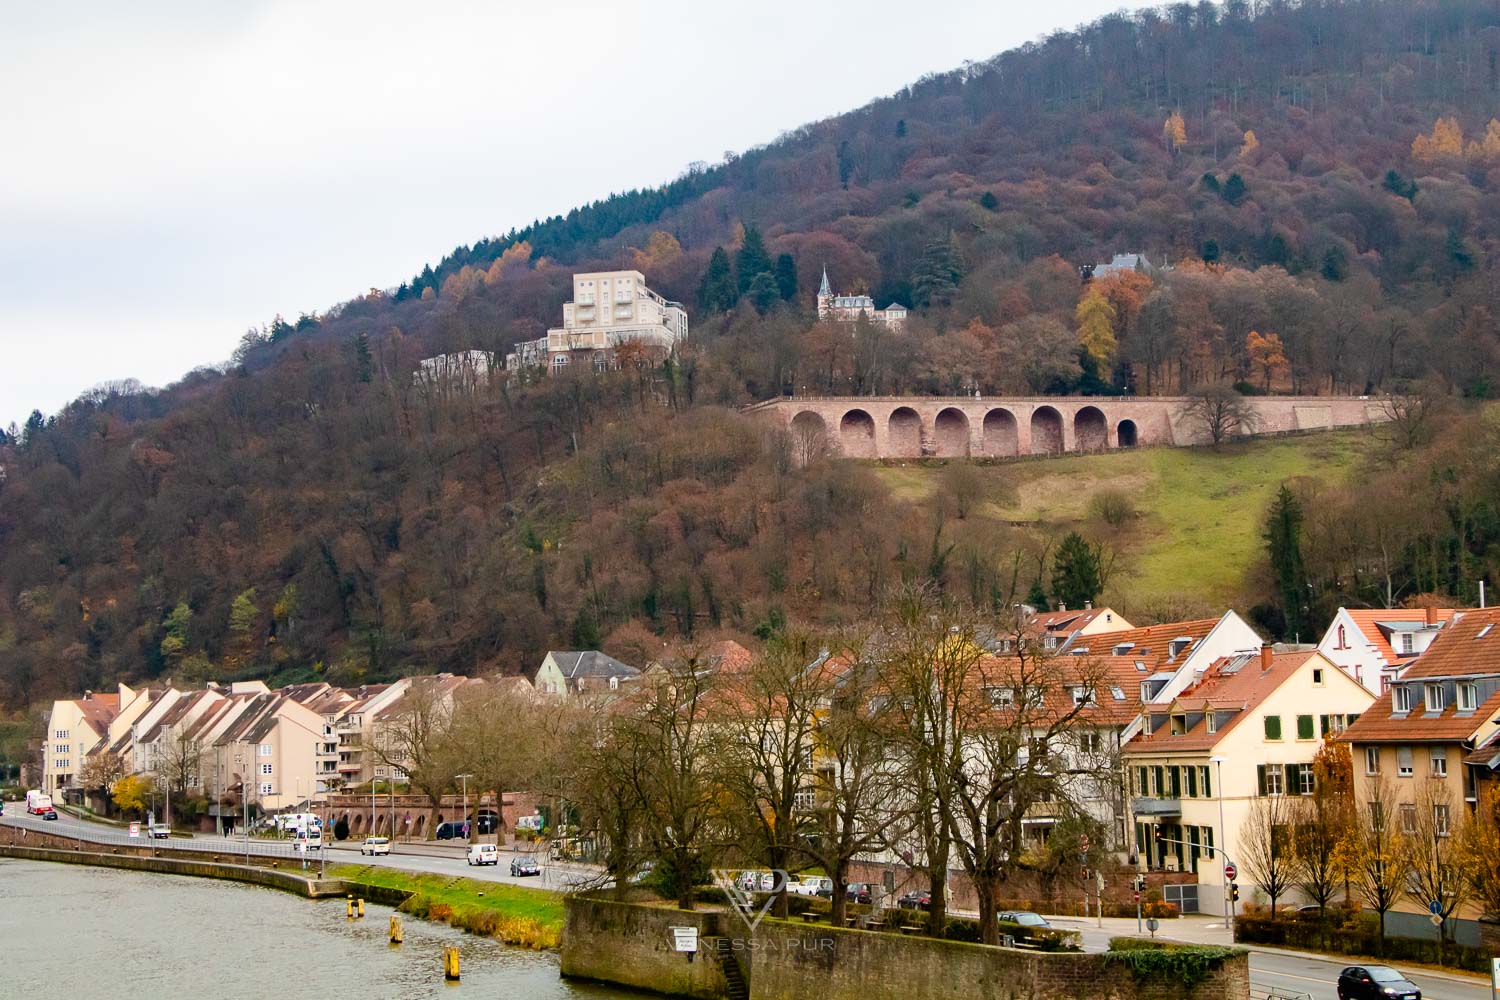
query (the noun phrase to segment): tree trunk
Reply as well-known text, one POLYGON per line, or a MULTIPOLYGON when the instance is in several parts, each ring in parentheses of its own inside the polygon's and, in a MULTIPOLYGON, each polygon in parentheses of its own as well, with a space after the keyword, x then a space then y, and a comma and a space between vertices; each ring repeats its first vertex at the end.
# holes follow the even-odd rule
POLYGON ((979 916, 982 943, 990 945, 999 945, 1001 940, 996 914, 997 879, 987 875, 973 879, 978 898, 979 916))
POLYGON ((945 847, 924 869, 929 881, 930 899, 927 933, 930 937, 940 938, 945 935, 947 919, 947 851, 945 847))
POLYGON ((833 884, 832 889, 830 916, 830 923, 836 927, 842 927, 847 909, 847 893, 848 889, 847 872, 847 862, 841 862, 835 866, 831 874, 833 884))
POLYGON ((689 873, 691 860, 687 851, 679 848, 674 850, 676 875, 678 882, 678 896, 677 901, 678 909, 685 911, 692 911, 694 907, 695 886, 689 873))

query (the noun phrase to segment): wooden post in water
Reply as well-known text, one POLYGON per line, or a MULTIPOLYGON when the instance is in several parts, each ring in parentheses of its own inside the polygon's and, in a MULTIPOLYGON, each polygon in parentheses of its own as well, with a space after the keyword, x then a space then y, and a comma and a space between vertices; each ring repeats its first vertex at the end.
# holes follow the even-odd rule
POLYGON ((399 916, 393 913, 389 919, 389 939, 392 944, 400 944, 403 940, 403 928, 399 916))
POLYGON ((443 951, 445 980, 457 982, 460 978, 460 968, 459 949, 455 946, 445 946, 443 951))

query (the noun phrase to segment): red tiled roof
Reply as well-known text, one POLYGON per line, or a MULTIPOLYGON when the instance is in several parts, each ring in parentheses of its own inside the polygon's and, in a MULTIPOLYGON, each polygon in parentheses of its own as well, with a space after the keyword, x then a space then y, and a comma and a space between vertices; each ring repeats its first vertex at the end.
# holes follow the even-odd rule
POLYGON ((1394 714, 1391 694, 1383 695, 1343 733, 1342 738, 1353 742, 1381 742, 1397 740, 1405 742, 1454 742, 1466 740, 1488 721, 1500 713, 1500 690, 1471 713, 1458 714, 1456 705, 1449 705, 1435 716, 1419 710, 1403 715, 1394 714))
MULTIPOLYGON (((1405 622, 1424 623, 1427 612, 1423 609, 1358 609, 1344 608, 1345 612, 1354 622, 1366 639, 1389 665, 1411 659, 1398 654, 1390 644, 1385 632, 1378 627, 1379 623, 1405 622)), ((1438 623, 1446 623, 1455 615, 1455 609, 1436 609, 1434 613, 1438 623)))
POLYGON ((1500 607, 1465 612, 1436 635, 1427 649, 1399 674, 1401 680, 1454 676, 1500 674, 1500 626, 1500 607))
POLYGON ((1311 658, 1318 655, 1314 650, 1273 654, 1270 669, 1262 669, 1259 652, 1243 657, 1227 657, 1214 661, 1199 681, 1179 695, 1170 706, 1158 714, 1175 714, 1181 710, 1202 711, 1208 708, 1233 709, 1234 713, 1212 733, 1208 732, 1206 719, 1200 720, 1183 734, 1171 736, 1169 726, 1152 734, 1142 732, 1131 739, 1124 749, 1132 753, 1199 751, 1210 750, 1239 723, 1253 714, 1253 710, 1311 658))
POLYGON ((1106 655, 1144 661, 1145 670, 1139 676, 1148 676, 1170 663, 1177 664, 1209 634, 1221 619, 1213 618, 1193 621, 1166 623, 1085 637, 1090 655, 1106 655), (1170 655, 1169 644, 1178 637, 1191 640, 1188 646, 1175 658, 1170 655), (1113 651, 1128 643, 1131 648, 1117 655, 1113 651))

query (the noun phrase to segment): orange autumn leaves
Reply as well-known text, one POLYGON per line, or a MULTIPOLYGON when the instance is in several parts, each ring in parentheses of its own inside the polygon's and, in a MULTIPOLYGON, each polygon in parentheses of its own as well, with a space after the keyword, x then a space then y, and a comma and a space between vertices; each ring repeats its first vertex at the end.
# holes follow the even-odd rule
POLYGON ((1466 160, 1477 163, 1500 163, 1500 122, 1492 118, 1482 135, 1468 141, 1456 117, 1445 117, 1437 119, 1430 133, 1419 135, 1414 139, 1411 148, 1412 157, 1420 162, 1433 164, 1445 161, 1466 160))

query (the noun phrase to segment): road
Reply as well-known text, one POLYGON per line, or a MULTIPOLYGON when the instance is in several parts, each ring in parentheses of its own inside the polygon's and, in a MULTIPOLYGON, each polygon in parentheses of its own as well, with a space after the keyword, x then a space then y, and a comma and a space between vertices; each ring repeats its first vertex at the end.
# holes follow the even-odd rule
MULTIPOLYGON (((369 864, 416 872, 466 876, 488 881, 565 890, 587 881, 593 872, 583 866, 550 864, 538 857, 542 870, 541 876, 517 877, 509 875, 509 862, 516 853, 502 850, 499 864, 492 866, 469 866, 465 859, 465 850, 460 844, 450 848, 426 845, 413 849, 422 853, 403 853, 403 845, 395 845, 394 853, 387 856, 364 857, 357 846, 330 846, 327 850, 329 864, 369 864)), ((174 836, 163 841, 129 838, 126 831, 102 824, 82 821, 61 813, 58 820, 48 821, 25 813, 23 804, 7 803, 0 825, 32 830, 106 844, 141 846, 151 844, 177 850, 191 850, 230 856, 243 855, 246 842, 241 838, 198 835, 191 837, 174 836)), ((252 854, 272 854, 294 860, 298 857, 290 840, 255 838, 249 843, 252 854)), ((316 851, 309 853, 309 865, 316 866, 318 858, 316 851)))
MULTIPOLYGON (((357 846, 328 848, 328 863, 375 864, 408 871, 467 876, 488 881, 566 890, 588 879, 590 871, 582 866, 542 864, 543 876, 520 878, 509 875, 510 852, 502 852, 500 864, 490 867, 467 866, 462 847, 446 848, 431 844, 412 849, 425 853, 400 853, 372 858, 360 856, 357 846)), ((1274 950, 1252 949, 1250 963, 1252 983, 1258 987, 1273 987, 1289 995, 1306 994, 1314 1000, 1337 1000, 1336 982, 1340 970, 1353 960, 1316 957, 1274 950)), ((25 814, 23 804, 8 802, 0 824, 106 843, 144 844, 143 840, 130 840, 124 831, 100 824, 80 821, 64 815, 54 822, 25 814)), ((1421 988, 1424 1000, 1495 1000, 1487 982, 1480 980, 1407 969, 1398 963, 1397 967, 1421 988)), ((1104 929, 1077 918, 1051 918, 1058 927, 1080 930, 1085 951, 1105 951, 1110 936, 1135 934, 1135 921, 1106 917, 1104 929)), ((1201 943, 1228 944, 1228 936, 1222 925, 1200 919, 1185 918, 1162 929, 1161 936, 1201 943)), ((175 836, 162 844, 174 848, 226 854, 244 853, 244 840, 202 835, 189 838, 175 836)), ((252 851, 295 857, 289 840, 252 840, 252 851)))

